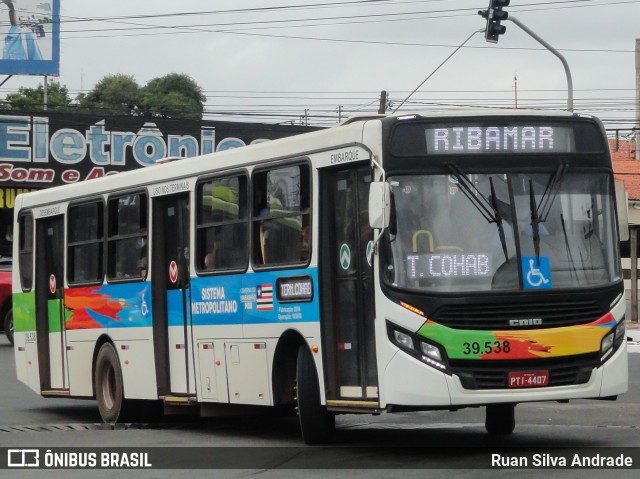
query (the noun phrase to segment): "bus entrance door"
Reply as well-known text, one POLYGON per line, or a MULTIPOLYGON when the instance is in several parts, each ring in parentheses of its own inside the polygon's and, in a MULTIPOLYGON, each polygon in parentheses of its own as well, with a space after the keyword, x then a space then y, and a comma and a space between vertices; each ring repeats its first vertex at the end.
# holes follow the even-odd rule
POLYGON ((195 394, 195 388, 190 315, 189 226, 189 194, 181 194, 155 198, 153 203, 152 258, 152 277, 154 346, 156 353, 156 372, 159 392, 159 396, 176 395, 185 396, 195 394))
POLYGON ((372 231, 369 226, 367 205, 371 176, 369 166, 329 171, 321 176, 321 191, 326 192, 321 208, 320 270, 323 344, 327 368, 325 372, 328 386, 327 401, 335 400, 343 403, 353 401, 354 405, 375 407, 379 404, 374 329, 374 297, 371 260, 372 231))
POLYGON ((64 219, 62 215, 37 220, 36 227, 36 280, 35 285, 36 307, 36 330, 38 346, 38 355, 41 389, 43 393, 53 394, 69 389, 66 362, 66 338, 64 306, 64 219))

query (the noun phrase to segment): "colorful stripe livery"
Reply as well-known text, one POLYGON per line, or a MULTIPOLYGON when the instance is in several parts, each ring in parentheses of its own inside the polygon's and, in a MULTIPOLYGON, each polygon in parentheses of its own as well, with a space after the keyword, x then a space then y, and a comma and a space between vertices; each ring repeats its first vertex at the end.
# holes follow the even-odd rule
POLYGON ((443 345, 450 359, 480 360, 513 360, 551 358, 596 352, 600 351, 602 338, 617 324, 612 314, 608 313, 592 323, 576 326, 545 329, 504 331, 460 330, 448 328, 429 320, 418 330, 419 335, 443 345))
MULTIPOLYGON (((167 290, 168 322, 170 326, 184 324, 183 315, 185 310, 193 326, 311 322, 319 321, 317 269, 288 271, 286 277, 280 272, 269 272, 243 275, 214 276, 191 278, 191 289, 186 290, 187 306, 183 305, 182 290, 167 290), (279 303, 276 289, 277 279, 298 277, 302 274, 309 276, 313 284, 313 295, 306 301, 279 303)), ((138 327, 152 327, 151 282, 135 283, 112 284, 65 289, 64 304, 65 326, 67 330, 138 327)), ((14 311, 16 331, 35 331, 35 294, 31 292, 14 294, 14 311)), ((59 300, 50 303, 50 318, 56 318, 60 309, 59 300)), ((50 327, 50 332, 59 331, 57 318, 50 327)))

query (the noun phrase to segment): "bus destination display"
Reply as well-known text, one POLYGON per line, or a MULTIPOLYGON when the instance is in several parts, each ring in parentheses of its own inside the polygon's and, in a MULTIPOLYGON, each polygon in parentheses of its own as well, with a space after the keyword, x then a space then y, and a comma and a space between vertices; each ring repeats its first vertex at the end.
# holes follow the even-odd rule
POLYGON ((433 154, 480 154, 489 152, 516 153, 569 152, 574 151, 572 129, 564 127, 538 125, 540 126, 458 126, 426 128, 425 132, 428 151, 433 154))

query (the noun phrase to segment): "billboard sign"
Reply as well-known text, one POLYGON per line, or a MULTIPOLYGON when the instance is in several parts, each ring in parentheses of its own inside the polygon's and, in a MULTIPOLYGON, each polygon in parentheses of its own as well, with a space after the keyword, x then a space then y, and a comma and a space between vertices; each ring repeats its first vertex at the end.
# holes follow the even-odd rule
POLYGON ((0 74, 55 75, 59 75, 60 33, 60 0, 0 0, 0 37, 4 41, 0 45, 0 74))
POLYGON ((157 160, 167 157, 191 157, 317 130, 313 127, 232 122, 142 118, 138 117, 107 117, 65 113, 45 112, 35 115, 17 115, 10 112, 0 112, 0 188, 42 188, 88 180, 137 168, 154 165, 157 160))

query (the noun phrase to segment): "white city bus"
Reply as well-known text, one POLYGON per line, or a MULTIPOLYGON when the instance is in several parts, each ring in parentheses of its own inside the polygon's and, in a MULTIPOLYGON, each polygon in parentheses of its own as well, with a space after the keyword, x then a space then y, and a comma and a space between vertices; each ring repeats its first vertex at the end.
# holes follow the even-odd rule
POLYGON ((13 288, 17 377, 44 397, 96 398, 103 421, 135 421, 138 406, 152 400, 168 409, 191 406, 204 415, 224 414, 241 406, 298 408, 303 439, 309 444, 330 441, 337 414, 396 412, 485 406, 488 433, 511 434, 516 403, 589 398, 612 399, 626 391, 628 379, 624 323, 625 303, 618 249, 619 239, 612 167, 604 130, 599 120, 581 115, 514 110, 358 117, 326 130, 194 158, 183 159, 109 177, 21 195, 16 199, 13 288))

